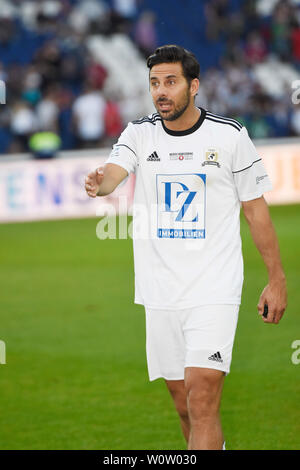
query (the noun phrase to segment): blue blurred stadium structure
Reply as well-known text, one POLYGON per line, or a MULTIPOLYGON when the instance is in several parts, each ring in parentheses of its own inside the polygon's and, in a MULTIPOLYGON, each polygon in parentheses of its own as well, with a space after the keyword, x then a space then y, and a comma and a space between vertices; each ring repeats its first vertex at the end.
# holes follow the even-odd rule
POLYGON ((139 99, 148 90, 144 79, 139 78, 136 95, 128 90, 128 84, 132 78, 124 81, 123 88, 115 85, 125 72, 123 65, 118 66, 121 50, 131 49, 130 66, 133 70, 145 62, 145 58, 156 46, 168 43, 180 44, 194 52, 200 61, 202 87, 198 97, 198 103, 216 113, 232 116, 245 122, 252 138, 295 136, 300 135, 300 108, 291 102, 292 85, 300 76, 300 0, 202 0, 150 0, 54 0, 40 1, 0 0, 0 78, 7 84, 7 104, 0 107, 0 153, 22 152, 28 150, 28 140, 33 133, 39 130, 56 132, 62 138, 62 149, 85 148, 110 145, 130 119, 151 112, 152 108, 147 99, 139 99), (105 60, 94 49, 108 46, 108 40, 114 45, 105 60), (89 119, 93 132, 82 125, 89 119), (107 42, 93 43, 95 37, 107 42), (118 48, 119 52, 115 55, 111 52, 118 48), (144 92, 140 89, 144 82, 144 92))

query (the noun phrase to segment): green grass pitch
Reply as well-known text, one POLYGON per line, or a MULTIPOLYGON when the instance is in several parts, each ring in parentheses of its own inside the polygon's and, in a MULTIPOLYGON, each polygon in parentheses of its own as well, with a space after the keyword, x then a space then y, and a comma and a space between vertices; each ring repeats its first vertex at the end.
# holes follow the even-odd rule
MULTIPOLYGON (((6 364, 0 366, 0 449, 165 449, 186 449, 174 407, 163 380, 148 382, 145 349, 145 324, 143 307, 133 305, 133 265, 131 240, 100 240, 96 238, 97 219, 85 219, 0 225, 1 340, 6 342, 6 364)), ((300 228, 300 205, 270 208, 280 243, 282 257, 288 280, 289 303, 286 315, 279 325, 265 325, 259 318, 256 307, 260 293, 267 281, 266 270, 251 238, 244 218, 241 224, 245 265, 245 278, 242 304, 236 337, 231 372, 225 381, 221 411, 227 449, 299 449, 299 427, 300 366, 292 363, 292 342, 300 338, 299 238, 300 228)))

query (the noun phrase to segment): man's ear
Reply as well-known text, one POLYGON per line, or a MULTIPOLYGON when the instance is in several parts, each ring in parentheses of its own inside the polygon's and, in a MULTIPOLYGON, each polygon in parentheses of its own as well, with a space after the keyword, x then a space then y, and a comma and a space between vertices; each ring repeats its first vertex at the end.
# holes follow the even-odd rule
POLYGON ((196 78, 192 80, 190 86, 190 91, 192 96, 195 97, 198 92, 200 83, 199 81, 200 80, 196 78))

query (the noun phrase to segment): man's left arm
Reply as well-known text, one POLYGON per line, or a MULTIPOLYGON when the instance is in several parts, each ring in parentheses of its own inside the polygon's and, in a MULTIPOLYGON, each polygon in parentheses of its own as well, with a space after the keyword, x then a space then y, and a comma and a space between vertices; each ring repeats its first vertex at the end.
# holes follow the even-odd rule
POLYGON ((258 305, 258 310, 264 322, 278 324, 285 311, 287 304, 287 294, 285 274, 281 263, 279 245, 273 224, 270 215, 268 206, 263 196, 256 199, 242 202, 243 211, 249 226, 252 237, 256 246, 260 253, 268 271, 269 282, 261 294, 258 305), (266 303, 268 306, 268 314, 266 319, 263 315, 264 307, 266 303))

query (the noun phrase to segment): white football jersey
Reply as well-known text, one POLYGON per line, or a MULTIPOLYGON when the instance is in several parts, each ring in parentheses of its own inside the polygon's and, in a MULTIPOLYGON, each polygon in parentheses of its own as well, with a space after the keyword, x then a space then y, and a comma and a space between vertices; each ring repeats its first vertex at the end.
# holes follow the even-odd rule
POLYGON ((134 201, 133 234, 135 277, 135 303, 142 304, 149 308, 180 309, 209 304, 240 304, 243 279, 243 264, 240 233, 240 211, 241 201, 248 201, 262 196, 264 192, 273 189, 262 162, 245 128, 236 120, 215 115, 201 108, 200 120, 191 128, 184 131, 172 131, 166 128, 158 112, 128 124, 115 145, 106 163, 114 163, 135 174, 136 178, 134 201))

